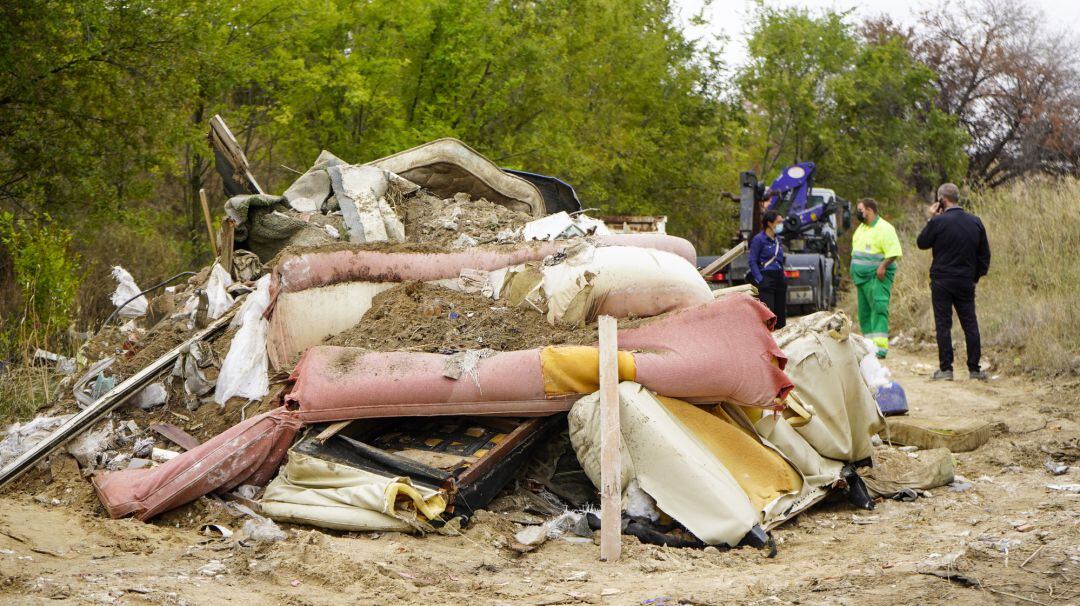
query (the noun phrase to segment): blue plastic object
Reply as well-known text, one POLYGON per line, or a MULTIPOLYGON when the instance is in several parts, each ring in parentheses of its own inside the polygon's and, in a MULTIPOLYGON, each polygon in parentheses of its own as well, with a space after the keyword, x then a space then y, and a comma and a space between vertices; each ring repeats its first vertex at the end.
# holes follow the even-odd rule
POLYGON ((908 406, 905 392, 898 383, 893 382, 878 388, 875 398, 882 414, 886 416, 907 414, 908 410, 908 406))

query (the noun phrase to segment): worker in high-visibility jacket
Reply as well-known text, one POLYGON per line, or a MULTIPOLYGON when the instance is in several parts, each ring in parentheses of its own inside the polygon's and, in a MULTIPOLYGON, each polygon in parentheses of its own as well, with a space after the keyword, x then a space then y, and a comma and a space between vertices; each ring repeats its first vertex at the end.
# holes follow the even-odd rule
POLYGON ((859 323, 864 336, 872 340, 877 348, 877 357, 885 358, 888 352, 889 330, 889 306, 896 269, 896 261, 902 257, 901 246, 894 227, 879 216, 877 201, 865 197, 857 202, 857 216, 861 223, 853 233, 851 276, 857 290, 859 323))

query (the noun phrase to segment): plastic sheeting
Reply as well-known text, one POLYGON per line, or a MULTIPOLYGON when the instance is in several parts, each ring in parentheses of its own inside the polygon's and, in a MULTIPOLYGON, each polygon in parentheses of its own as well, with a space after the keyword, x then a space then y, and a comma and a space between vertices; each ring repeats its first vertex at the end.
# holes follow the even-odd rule
MULTIPOLYGON (((552 373, 569 371, 543 366, 541 350, 505 352, 478 361, 476 372, 467 379, 454 380, 444 376, 445 355, 409 352, 368 352, 352 348, 323 346, 308 348, 293 373, 294 387, 285 400, 308 423, 375 417, 466 414, 542 415, 569 409, 569 401, 547 398, 566 394, 550 393, 546 388, 552 373)), ((773 341, 769 331, 775 319, 765 306, 747 296, 731 296, 660 317, 643 325, 619 331, 619 347, 633 354, 634 380, 652 390, 672 397, 701 398, 764 407, 777 407, 793 386, 783 371, 786 358, 773 341)), ((599 366, 578 369, 595 375, 599 366)))
POLYGON ((242 484, 264 485, 275 474, 297 431, 302 425, 296 414, 281 407, 242 422, 195 448, 151 469, 131 469, 94 476, 93 483, 99 498, 111 517, 116 518, 131 515, 142 521, 213 491, 230 490, 242 484))
POLYGON ((279 522, 300 523, 347 531, 411 531, 424 526, 425 522, 438 516, 445 510, 446 502, 440 491, 413 484, 408 477, 389 477, 361 469, 320 459, 294 450, 289 453, 288 462, 283 466, 279 475, 268 485, 260 502, 263 513, 279 522))

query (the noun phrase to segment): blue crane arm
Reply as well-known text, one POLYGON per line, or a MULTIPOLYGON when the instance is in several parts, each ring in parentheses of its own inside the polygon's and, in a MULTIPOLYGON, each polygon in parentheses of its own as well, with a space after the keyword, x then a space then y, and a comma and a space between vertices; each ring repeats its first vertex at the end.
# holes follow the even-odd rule
POLYGON ((805 162, 786 167, 773 182, 767 193, 770 199, 767 210, 777 210, 783 212, 788 218, 795 217, 799 227, 815 222, 824 216, 824 206, 820 204, 813 207, 807 207, 813 182, 813 178, 816 168, 814 162, 805 162))

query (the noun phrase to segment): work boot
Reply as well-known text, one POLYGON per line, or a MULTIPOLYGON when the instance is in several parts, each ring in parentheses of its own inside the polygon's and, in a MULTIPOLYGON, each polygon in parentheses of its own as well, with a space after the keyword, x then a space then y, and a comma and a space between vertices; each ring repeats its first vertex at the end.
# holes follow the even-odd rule
POLYGON ((932 381, 937 381, 942 380, 953 381, 953 371, 949 370, 945 371, 939 370, 935 371, 931 378, 932 381))
POLYGON ((980 371, 969 371, 969 378, 973 380, 985 381, 989 381, 989 375, 984 371, 978 370, 980 371))

